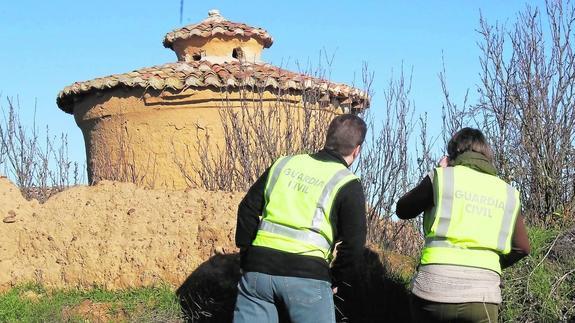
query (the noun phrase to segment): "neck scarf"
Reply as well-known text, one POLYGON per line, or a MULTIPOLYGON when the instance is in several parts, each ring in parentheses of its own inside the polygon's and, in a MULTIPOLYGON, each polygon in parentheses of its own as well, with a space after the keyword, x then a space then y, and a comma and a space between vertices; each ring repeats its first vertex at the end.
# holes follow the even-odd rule
POLYGON ((462 165, 460 166, 465 166, 483 173, 489 174, 495 176, 497 172, 495 168, 489 160, 482 154, 472 151, 468 151, 463 153, 456 157, 456 158, 453 162, 453 166, 462 165))

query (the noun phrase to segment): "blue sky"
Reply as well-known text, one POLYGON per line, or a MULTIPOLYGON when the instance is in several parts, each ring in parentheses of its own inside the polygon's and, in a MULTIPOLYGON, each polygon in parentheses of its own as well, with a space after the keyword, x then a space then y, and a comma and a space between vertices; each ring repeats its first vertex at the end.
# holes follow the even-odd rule
MULTIPOLYGON (((393 70, 397 73, 403 63, 406 70, 413 68, 412 98, 418 113, 426 112, 432 124, 440 122, 442 97, 438 74, 442 68, 441 56, 444 55, 450 90, 455 102, 461 102, 467 89, 473 90, 478 81, 479 65, 477 41, 481 40, 477 32, 480 10, 488 21, 512 23, 518 11, 525 8, 526 1, 320 1, 185 1, 183 23, 179 23, 179 0, 149 1, 136 0, 114 1, 21 0, 5 2, 0 6, 0 93, 2 97, 2 107, 6 107, 6 96, 19 97, 23 121, 32 124, 34 102, 37 101, 37 125, 48 125, 53 133, 68 133, 70 154, 73 160, 85 162, 83 138, 72 117, 58 109, 55 102, 58 91, 71 83, 159 64, 176 61, 176 54, 162 46, 163 37, 168 32, 183 25, 199 22, 207 17, 207 11, 216 7, 226 19, 266 29, 275 38, 272 47, 264 51, 263 60, 274 64, 296 69, 295 61, 316 63, 321 50, 336 55, 331 70, 331 80, 347 83, 358 82, 363 61, 375 72, 373 109, 381 108, 383 89, 393 70)), ((531 5, 543 6, 543 1, 529 1, 531 5)))

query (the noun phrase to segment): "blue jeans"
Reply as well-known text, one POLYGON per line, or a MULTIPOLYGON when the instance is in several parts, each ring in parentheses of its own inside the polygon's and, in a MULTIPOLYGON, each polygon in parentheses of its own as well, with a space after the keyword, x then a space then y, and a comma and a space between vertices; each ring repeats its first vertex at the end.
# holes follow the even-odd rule
POLYGON ((238 286, 238 295, 234 312, 234 323, 278 322, 278 314, 277 305, 283 305, 292 323, 308 322, 312 323, 335 322, 335 312, 331 285, 328 281, 294 277, 276 276, 255 272, 248 272, 243 274, 238 286))

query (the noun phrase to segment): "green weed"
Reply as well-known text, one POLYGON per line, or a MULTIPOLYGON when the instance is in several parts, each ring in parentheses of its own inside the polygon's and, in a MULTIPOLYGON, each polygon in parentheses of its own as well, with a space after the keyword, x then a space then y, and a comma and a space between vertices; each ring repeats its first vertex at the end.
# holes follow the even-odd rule
POLYGON ((504 322, 551 322, 568 321, 575 318, 575 276, 574 270, 575 262, 564 262, 553 259, 551 251, 560 234, 559 230, 536 228, 531 227, 528 231, 531 245, 531 255, 503 273, 503 302, 500 316, 504 322))
POLYGON ((87 290, 78 289, 58 290, 47 289, 37 284, 26 284, 15 287, 4 293, 0 294, 0 322, 59 322, 118 321, 133 322, 137 321, 156 322, 174 322, 181 321, 181 311, 174 292, 167 286, 141 288, 118 291, 110 291, 99 288, 87 290))

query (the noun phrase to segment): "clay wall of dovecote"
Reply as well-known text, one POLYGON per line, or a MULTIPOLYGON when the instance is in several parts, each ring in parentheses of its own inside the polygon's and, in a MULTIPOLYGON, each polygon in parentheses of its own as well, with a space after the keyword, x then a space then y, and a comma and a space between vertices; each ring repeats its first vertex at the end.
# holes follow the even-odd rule
MULTIPOLYGON (((208 134, 211 148, 215 150, 225 146, 225 141, 222 123, 221 109, 276 109, 287 106, 293 109, 293 113, 301 113, 303 109, 302 95, 283 95, 278 98, 277 94, 266 90, 252 99, 242 98, 239 91, 230 91, 226 93, 214 88, 193 89, 175 93, 165 91, 161 94, 136 88, 134 89, 117 89, 86 97, 75 105, 74 112, 75 119, 84 136, 89 180, 93 182, 104 179, 119 178, 139 184, 146 187, 158 187, 182 189, 188 185, 184 175, 193 176, 194 167, 199 167, 200 155, 196 148, 199 140, 204 140, 208 134), (186 164, 186 169, 180 169, 182 164, 186 164)), ((306 105, 306 109, 328 109, 335 114, 345 112, 343 108, 328 104, 320 108, 320 102, 306 105)))
POLYGON ((208 39, 200 37, 191 37, 187 39, 177 41, 173 44, 173 48, 177 55, 179 61, 198 61, 209 57, 213 58, 236 59, 249 62, 259 62, 263 46, 260 41, 252 38, 244 37, 239 37, 222 36, 208 39))

